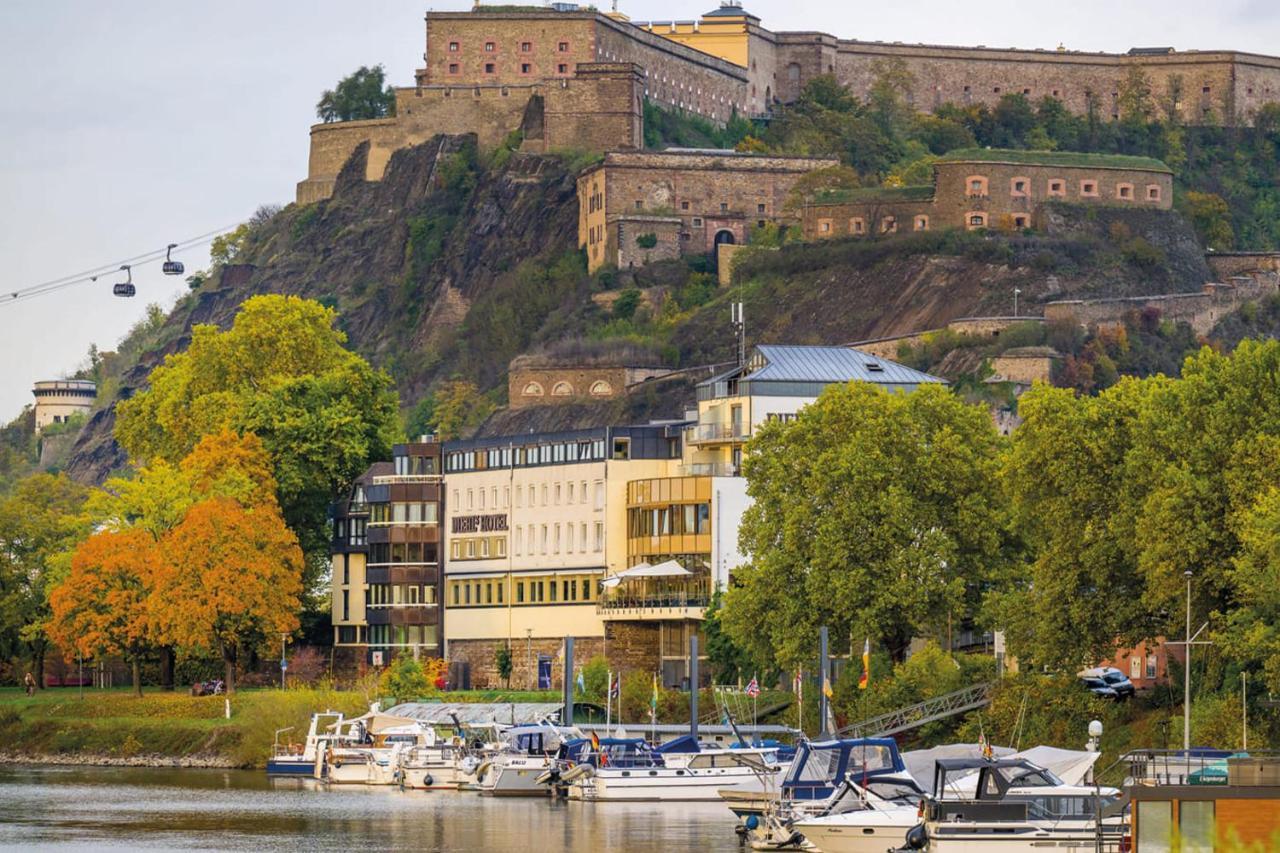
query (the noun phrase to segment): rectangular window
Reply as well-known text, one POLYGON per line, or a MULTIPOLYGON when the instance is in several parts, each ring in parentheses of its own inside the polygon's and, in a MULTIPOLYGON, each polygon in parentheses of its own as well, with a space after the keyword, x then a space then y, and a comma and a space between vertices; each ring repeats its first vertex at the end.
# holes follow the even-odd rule
POLYGON ((349 621, 350 617, 349 608, 350 592, 347 590, 342 590, 342 621, 349 621))
POLYGON ((451 558, 455 560, 461 559, 461 541, 455 541, 451 543, 451 558))
POLYGON ((541 547, 540 552, 545 555, 547 553, 548 539, 548 525, 544 524, 541 527, 541 547))
MULTIPOLYGON (((571 591, 576 594, 576 584, 569 580, 564 580, 562 583, 563 594, 562 595, 562 600, 567 601, 571 600, 571 591)), ((573 600, 576 600, 576 595, 573 595, 573 600)))
POLYGON ((507 582, 505 578, 497 583, 497 603, 501 605, 504 601, 504 588, 507 582))
POLYGON ((485 42, 484 47, 485 52, 495 52, 495 42, 485 42))
POLYGON ((487 537, 480 540, 480 550, 479 557, 486 558, 490 556, 490 541, 487 537))
POLYGON ((531 52, 532 48, 531 42, 521 42, 520 48, 521 52, 526 53, 531 52))
POLYGON ((587 524, 583 521, 580 525, 580 535, 579 540, 582 548, 584 552, 587 548, 588 537, 587 539, 587 524))
POLYGON ((522 527, 516 526, 514 533, 514 552, 516 555, 520 555, 522 551, 522 527))
POLYGON ((506 557, 506 538, 497 538, 495 541, 496 548, 495 555, 498 557, 506 557))
POLYGON ((584 601, 589 600, 592 587, 591 580, 588 578, 584 578, 581 582, 582 592, 581 596, 584 601))
POLYGON ((554 505, 559 506, 561 502, 561 496, 562 488, 560 483, 557 483, 554 488, 554 505))
POLYGON ((1158 660, 1156 654, 1148 654, 1146 661, 1146 677, 1149 679, 1155 679, 1157 676, 1157 668, 1158 660))
POLYGON ((1165 853, 1172 849, 1173 841, 1172 802, 1168 801, 1152 800, 1141 800, 1136 803, 1136 853, 1165 853))
POLYGON ((456 75, 460 73, 460 65, 457 63, 448 63, 448 73, 451 75, 456 75))
POLYGON ((588 499, 587 481, 582 481, 580 491, 580 499, 582 503, 586 503, 588 499))
POLYGON ((455 53, 459 51, 459 43, 455 41, 449 43, 448 49, 450 53, 451 52, 455 53))
POLYGON ((484 72, 487 74, 494 74, 496 69, 494 63, 485 63, 484 68, 484 72))
POLYGON ((469 605, 471 604, 471 588, 470 584, 464 584, 464 604, 469 605))
POLYGON ((1131 680, 1136 680, 1142 677, 1142 664, 1143 662, 1141 656, 1135 655, 1130 658, 1130 676, 1131 680))
POLYGON ((570 481, 567 487, 567 504, 574 504, 574 496, 575 486, 574 482, 570 481))
POLYGON ((557 592, 557 583, 553 580, 549 582, 550 590, 550 601, 555 603, 558 599, 557 592))
POLYGON ((558 51, 563 53, 569 51, 569 42, 558 42, 558 51))
POLYGON ((558 73, 563 74, 568 74, 568 66, 565 64, 558 64, 557 69, 558 73))
POLYGON ((594 552, 600 552, 603 550, 604 531, 604 526, 602 522, 595 522, 594 539, 594 552))
POLYGON ((485 604, 493 604, 493 583, 485 583, 485 604))
POLYGON ((517 592, 516 601, 518 603, 525 603, 525 586, 524 582, 518 582, 516 586, 516 594, 517 592))
POLYGON ((486 508, 486 490, 482 488, 479 490, 478 501, 478 509, 483 510, 486 508))
POLYGON ((605 497, 605 493, 603 481, 597 480, 595 483, 595 495, 594 508, 598 510, 604 509, 605 497))
POLYGON ((566 553, 572 554, 574 550, 574 524, 569 522, 566 526, 566 553))
POLYGON ((532 69, 531 64, 527 63, 522 63, 520 66, 520 70, 522 74, 530 74, 532 69))
POLYGON ((694 217, 691 224, 695 227, 702 227, 703 223, 702 219, 698 217, 694 217))
POLYGON ((554 530, 554 553, 559 554, 561 547, 561 524, 556 522, 554 530))

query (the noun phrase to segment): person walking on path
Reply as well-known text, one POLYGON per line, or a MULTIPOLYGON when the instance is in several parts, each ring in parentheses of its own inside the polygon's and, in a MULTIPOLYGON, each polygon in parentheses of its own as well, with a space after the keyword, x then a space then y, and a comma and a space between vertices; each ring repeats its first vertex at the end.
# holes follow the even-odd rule
POLYGON ((24 683, 26 694, 29 697, 34 696, 37 685, 36 681, 31 673, 27 672, 24 679, 24 683))

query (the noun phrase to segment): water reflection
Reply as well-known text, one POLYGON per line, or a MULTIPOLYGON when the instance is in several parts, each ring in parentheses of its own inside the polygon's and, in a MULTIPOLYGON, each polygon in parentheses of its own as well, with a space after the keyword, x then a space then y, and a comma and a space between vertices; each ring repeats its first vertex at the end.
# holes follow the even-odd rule
POLYGON ((544 800, 494 799, 471 793, 408 791, 367 787, 326 788, 310 780, 268 780, 262 772, 185 769, 0 767, 0 846, 79 848, 215 849, 269 851, 381 849, 417 849, 447 851, 604 851, 737 850, 733 816, 720 804, 552 804, 544 800))

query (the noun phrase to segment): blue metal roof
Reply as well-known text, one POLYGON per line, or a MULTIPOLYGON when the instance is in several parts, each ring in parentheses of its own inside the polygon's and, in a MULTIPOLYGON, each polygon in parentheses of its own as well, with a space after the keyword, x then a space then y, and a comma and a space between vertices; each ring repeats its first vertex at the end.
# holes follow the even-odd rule
POLYGON ((886 359, 844 346, 820 346, 761 344, 756 347, 744 368, 737 368, 701 383, 706 385, 734 378, 751 383, 766 382, 840 383, 852 381, 864 381, 884 385, 917 385, 927 383, 945 383, 943 379, 886 359))

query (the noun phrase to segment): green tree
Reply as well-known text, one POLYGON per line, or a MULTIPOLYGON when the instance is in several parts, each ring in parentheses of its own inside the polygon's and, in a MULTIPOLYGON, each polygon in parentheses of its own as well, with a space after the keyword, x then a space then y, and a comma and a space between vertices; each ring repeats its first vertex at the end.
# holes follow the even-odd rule
POLYGON ((495 654, 495 665, 499 675, 502 679, 506 688, 510 690, 510 681, 513 669, 513 660, 512 651, 509 644, 503 644, 496 649, 495 654))
POLYGON ((753 676, 764 676, 748 653, 728 635, 723 624, 723 591, 716 590, 704 615, 702 629, 705 640, 705 649, 710 666, 713 683, 724 684, 734 683, 741 678, 749 678, 753 676))
POLYGON ((455 439, 477 426, 492 412, 493 406, 480 392, 476 385, 469 380, 456 379, 444 382, 434 394, 435 404, 434 414, 435 420, 435 429, 441 439, 455 439))
POLYGON ((1191 222, 1203 244, 1207 248, 1222 251, 1229 251, 1234 246, 1234 236, 1230 219, 1230 211, 1226 201, 1219 195, 1191 190, 1183 195, 1181 207, 1184 214, 1191 222))
POLYGON ((327 507, 373 460, 385 457, 399 434, 397 395, 388 376, 345 348, 345 334, 333 328, 336 313, 314 301, 275 295, 247 299, 228 331, 209 325, 195 325, 187 351, 169 356, 149 377, 149 387, 117 407, 116 438, 135 460, 151 465, 160 460, 177 465, 204 436, 227 429, 258 435, 271 460, 280 506, 309 558, 308 588, 321 573, 327 559, 327 507))
POLYGON ((235 261, 247 242, 250 231, 249 223, 242 223, 230 232, 215 237, 210 246, 210 259, 213 264, 224 266, 235 261))
POLYGON ((376 119, 395 114, 395 93, 393 88, 385 83, 385 71, 381 64, 371 68, 364 66, 340 80, 334 89, 324 91, 316 108, 318 117, 324 122, 376 119))
POLYGON ((414 701, 431 694, 436 690, 421 664, 409 653, 401 652, 383 672, 379 681, 380 690, 385 695, 393 698, 398 702, 414 701))
POLYGON ((976 609, 978 591, 996 578, 1004 561, 1000 494, 995 476, 1002 442, 985 410, 965 404, 940 385, 926 385, 911 394, 892 393, 870 383, 829 387, 793 424, 768 424, 749 443, 743 467, 754 504, 744 513, 739 542, 752 561, 734 573, 737 584, 726 593, 723 621, 727 634, 759 661, 790 667, 812 658, 820 625, 828 625, 836 637, 866 636, 902 657, 912 636, 944 626, 950 613, 957 621, 976 609))
POLYGON ((50 615, 48 593, 70 570, 72 549, 91 532, 92 528, 82 512, 88 490, 65 476, 41 473, 20 481, 11 494, 0 501, 0 655, 7 659, 19 655, 28 660, 38 684, 43 685, 44 662, 49 643, 45 628, 50 615))

